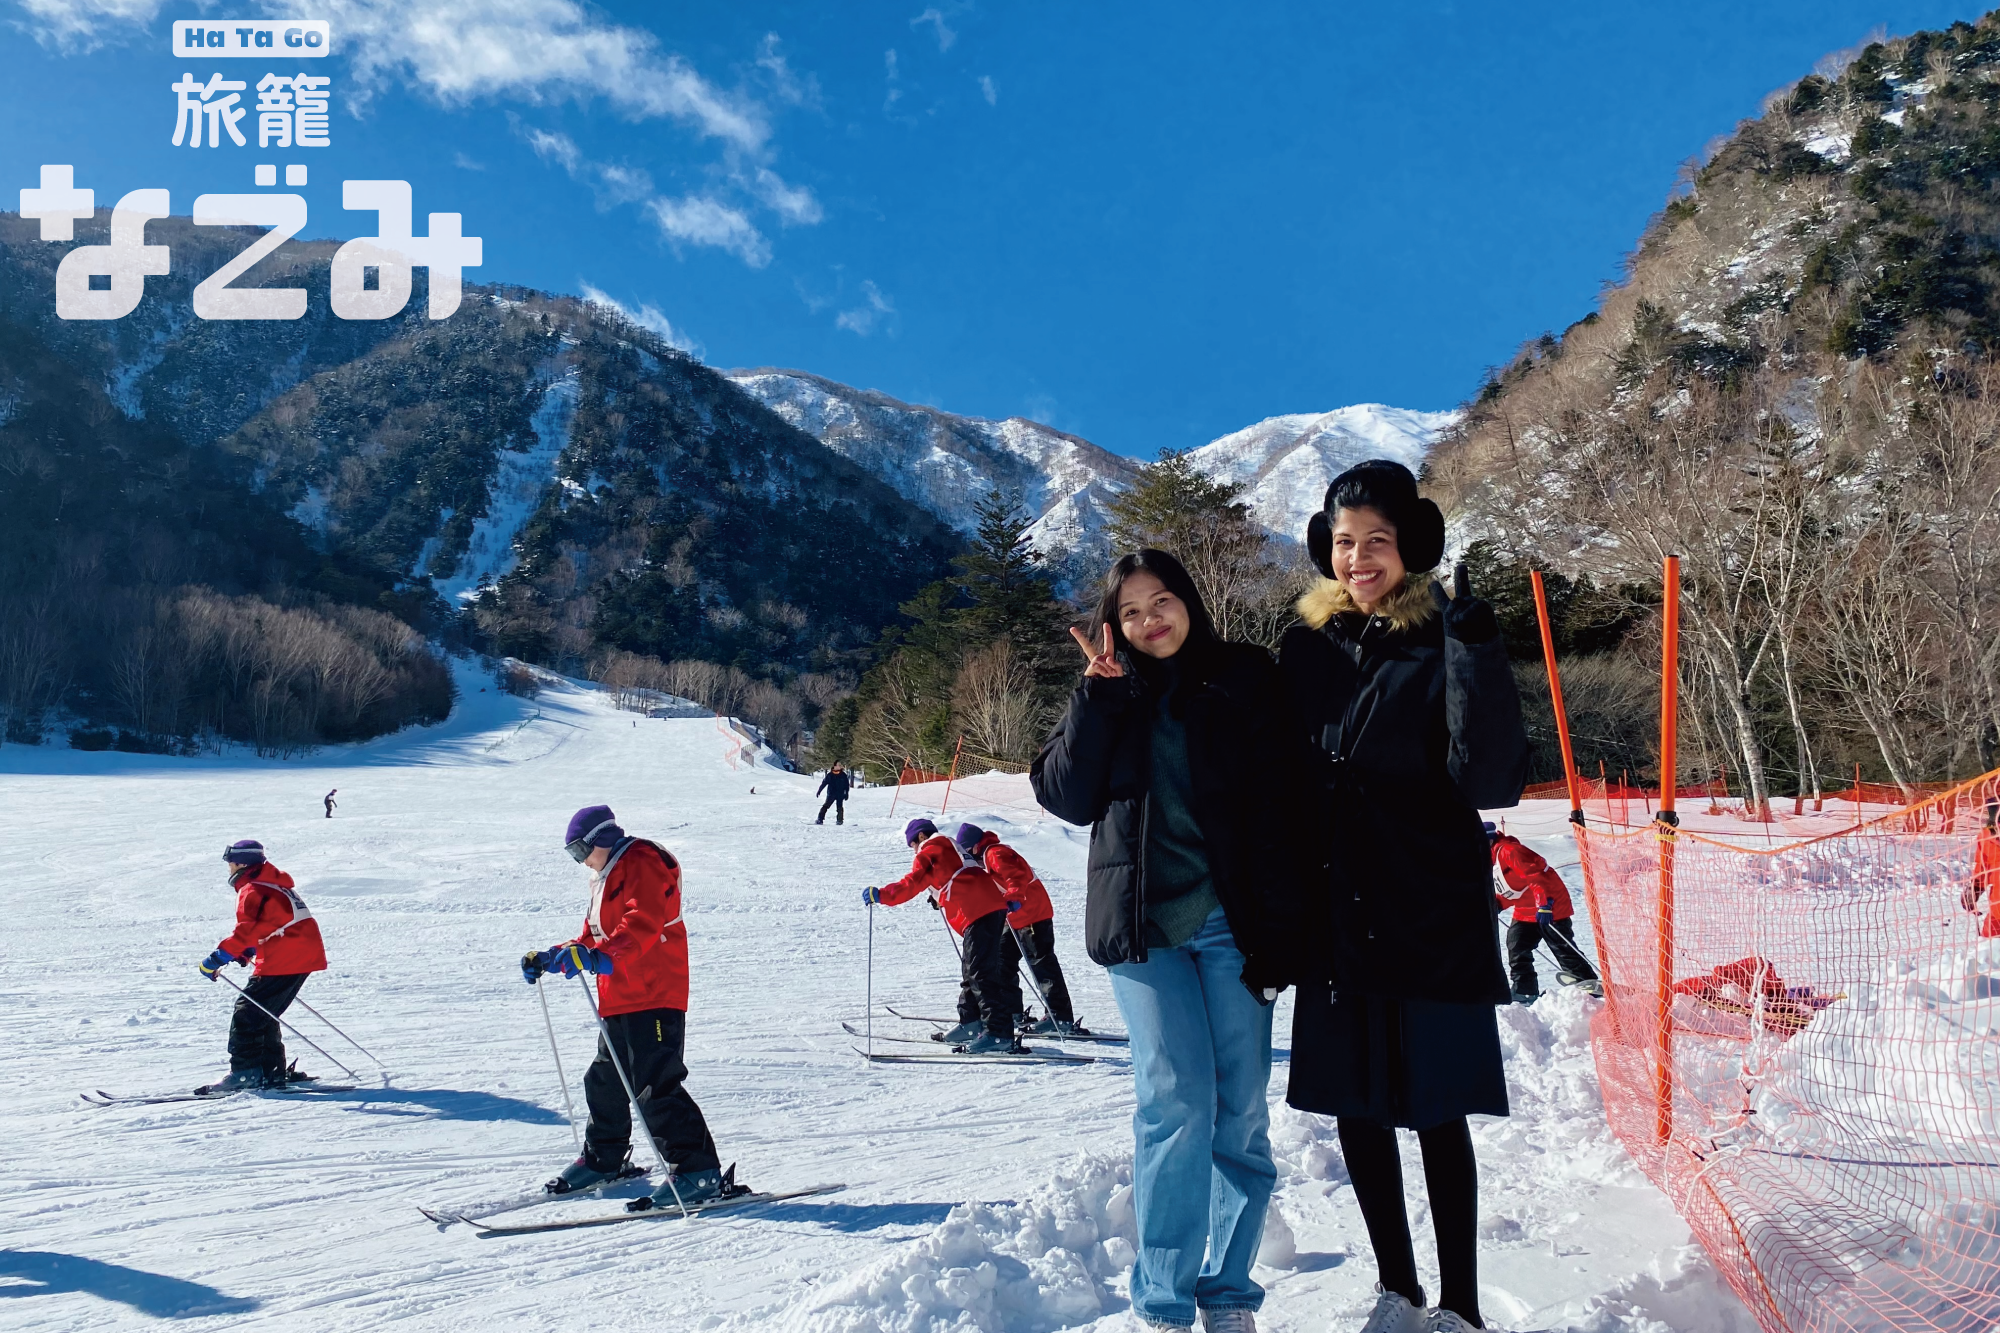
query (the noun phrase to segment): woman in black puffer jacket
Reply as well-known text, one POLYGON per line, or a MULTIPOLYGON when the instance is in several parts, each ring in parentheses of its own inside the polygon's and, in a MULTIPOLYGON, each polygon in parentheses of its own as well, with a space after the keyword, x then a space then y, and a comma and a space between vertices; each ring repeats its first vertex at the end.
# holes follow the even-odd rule
POLYGON ((1337 477, 1308 532, 1308 546, 1325 579, 1298 606, 1305 624, 1286 633, 1279 658, 1300 723, 1326 760, 1321 784, 1329 890, 1303 920, 1301 959, 1312 963, 1299 980, 1288 1101, 1297 1108, 1337 1116, 1343 1151, 1378 1261, 1382 1293, 1370 1331, 1450 1333, 1482 1326, 1476 1292, 1476 1171, 1466 1115, 1509 1113, 1494 1008, 1511 998, 1499 958, 1488 847, 1479 811, 1518 803, 1528 754, 1512 672, 1491 606, 1471 596, 1461 567, 1452 599, 1428 576, 1443 554, 1443 518, 1401 464, 1373 460, 1337 477), (1439 1307, 1424 1316, 1404 1202, 1395 1127, 1416 1129, 1422 1147, 1442 1277, 1439 1307))
POLYGON ((1190 577, 1172 555, 1146 549, 1119 561, 1107 579, 1093 641, 1077 636, 1090 664, 1060 727, 1032 764, 1031 781, 1042 806, 1069 823, 1091 825, 1085 929, 1090 957, 1107 968, 1130 1036, 1135 1079, 1134 1195, 1139 1254, 1130 1285, 1133 1308, 1151 1327, 1188 1328, 1199 1314, 1208 1330, 1251 1330, 1264 1291, 1250 1276, 1275 1175, 1267 1134, 1272 1002, 1289 974, 1276 924, 1297 918, 1284 899, 1301 878, 1293 859, 1311 755, 1283 705, 1284 685, 1266 649, 1219 640, 1190 577))

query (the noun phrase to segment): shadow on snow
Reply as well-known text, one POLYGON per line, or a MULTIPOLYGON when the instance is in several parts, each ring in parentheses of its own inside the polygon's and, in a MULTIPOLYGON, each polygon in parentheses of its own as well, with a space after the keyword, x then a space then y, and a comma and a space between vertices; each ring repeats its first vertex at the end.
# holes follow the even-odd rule
POLYGON ((317 1101, 357 1104, 361 1111, 381 1115, 484 1122, 511 1121, 532 1124, 558 1125, 566 1123, 563 1115, 538 1104, 487 1092, 444 1089, 377 1088, 319 1094, 317 1101))
POLYGON ((16 1280, 0 1285, 0 1299, 80 1292, 127 1305, 144 1314, 161 1318, 186 1318, 248 1312, 260 1308, 260 1300, 231 1297, 211 1287, 199 1283, 68 1254, 10 1249, 0 1251, 0 1278, 16 1280))

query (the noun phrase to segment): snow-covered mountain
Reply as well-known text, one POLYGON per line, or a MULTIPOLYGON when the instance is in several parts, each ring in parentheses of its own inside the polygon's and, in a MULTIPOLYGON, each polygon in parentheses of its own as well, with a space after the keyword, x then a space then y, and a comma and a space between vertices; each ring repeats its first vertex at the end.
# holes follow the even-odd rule
POLYGON ((1309 517, 1320 508, 1327 486, 1338 473, 1368 458, 1388 458, 1418 470, 1433 440, 1457 419, 1456 411, 1427 412, 1363 403, 1326 412, 1274 416, 1193 450, 1192 459, 1209 476, 1243 485, 1243 496, 1260 522, 1281 537, 1301 542, 1309 517))
MULTIPOLYGON (((727 372, 729 378, 793 425, 862 466, 910 500, 962 531, 972 530, 974 503, 992 489, 1014 490, 1038 519, 1030 534, 1041 550, 1101 554, 1108 502, 1129 485, 1140 464, 1073 436, 1019 417, 998 421, 956 415, 796 371, 758 369, 727 372)), ((1328 412, 1274 416, 1193 450, 1195 464, 1212 477, 1239 483, 1255 517, 1276 534, 1296 542, 1336 473, 1366 458, 1393 458, 1417 469, 1434 438, 1457 418, 1455 412, 1423 412, 1365 403, 1328 412)))
POLYGON ((1089 550, 1102 545, 1106 505, 1136 474, 1138 463, 1075 437, 1017 416, 1000 421, 955 415, 794 370, 757 369, 726 372, 730 380, 792 424, 870 472, 905 497, 959 530, 969 533, 976 524, 974 505, 992 490, 1015 493, 1036 519, 1029 536, 1040 550, 1089 550))

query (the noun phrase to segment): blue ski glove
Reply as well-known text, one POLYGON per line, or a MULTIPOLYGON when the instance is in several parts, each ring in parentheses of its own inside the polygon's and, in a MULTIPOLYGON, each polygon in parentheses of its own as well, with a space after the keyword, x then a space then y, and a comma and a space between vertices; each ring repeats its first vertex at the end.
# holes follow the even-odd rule
POLYGON ((613 972, 613 961, 610 955, 600 950, 576 944, 568 944, 551 951, 544 966, 551 966, 567 979, 585 973, 608 975, 613 972))
POLYGON ((520 964, 524 981, 531 985, 536 984, 547 968, 543 954, 539 951, 529 951, 522 958, 520 964))
POLYGON ((235 956, 220 948, 216 948, 197 968, 204 977, 213 982, 221 968, 232 962, 242 961, 235 956))
POLYGON ((864 888, 862 899, 865 905, 872 906, 882 904, 881 891, 878 887, 864 888))
POLYGON ((1006 910, 1010 915, 1018 912, 1023 905, 1020 901, 1008 900, 1006 903, 1006 910))

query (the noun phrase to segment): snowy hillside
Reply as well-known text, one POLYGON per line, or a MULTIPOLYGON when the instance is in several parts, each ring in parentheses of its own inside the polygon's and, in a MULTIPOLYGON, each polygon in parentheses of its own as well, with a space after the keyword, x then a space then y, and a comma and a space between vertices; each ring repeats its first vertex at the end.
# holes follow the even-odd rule
POLYGON ((861 466, 959 531, 970 532, 976 524, 972 506, 993 490, 1016 493, 1037 521, 1030 533, 1039 550, 1095 549, 1100 545, 1107 501, 1126 486, 1136 469, 1135 462, 1048 427, 1019 417, 998 421, 961 416, 903 402, 873 391, 859 390, 802 372, 761 369, 729 372, 729 378, 790 423, 861 466))
POLYGON ((1367 459, 1388 458, 1418 470, 1432 441, 1458 418, 1457 412, 1425 412, 1364 403, 1327 412, 1274 416, 1194 450, 1192 457, 1208 476, 1241 484, 1254 514, 1267 529, 1294 541, 1302 541, 1307 521, 1321 506, 1327 486, 1342 470, 1367 459))
MULTIPOLYGON (((1128 485, 1140 461, 1114 455, 1088 442, 1020 418, 995 421, 950 414, 791 370, 729 371, 730 378, 789 422, 867 469, 902 494, 960 530, 971 530, 973 503, 994 487, 1016 490, 1038 518, 1033 537, 1040 548, 1102 554, 1106 503, 1128 485)), ((1417 469, 1434 438, 1458 416, 1365 404, 1325 412, 1275 416, 1202 446, 1191 453, 1196 465, 1214 478, 1240 483, 1256 517, 1276 535, 1297 541, 1334 475, 1366 458, 1393 458, 1417 469)))
MULTIPOLYGON (((1128 1329, 1130 1069, 1115 1047, 1087 1067, 868 1067, 839 1025, 862 1017, 870 932, 858 892, 907 868, 895 829, 934 792, 859 791, 844 828, 812 824, 814 779, 732 761, 738 742, 713 719, 635 719, 589 689, 558 685, 533 702, 489 692, 468 672, 451 722, 293 763, 0 747, 0 912, 11 927, 0 976, 10 1006, 0 1045, 13 1084, 0 1116, 0 1307, 8 1329, 106 1329, 175 1318, 183 1328, 648 1328, 883 1333, 1128 1329), (682 858, 693 970, 688 1083, 728 1160, 763 1189, 845 1181, 845 1192, 711 1219, 490 1239, 425 1223, 416 1207, 495 1197, 541 1182, 574 1153, 536 996, 519 978, 518 958, 579 928, 588 882, 558 842, 569 812, 600 798, 682 858), (239 836, 262 837, 317 913, 333 965, 302 996, 393 1067, 386 1081, 297 1009, 299 1026, 370 1077, 353 1093, 107 1109, 82 1106, 78 1092, 185 1088, 221 1071, 230 992, 195 973, 232 914, 217 854, 239 836), (335 786, 341 808, 325 820, 318 798, 335 786)), ((1751 1322, 1687 1244, 1687 1230, 1606 1134, 1586 1042, 1587 999, 1573 992, 1501 1014, 1514 1118, 1480 1122, 1483 1299, 1497 1327, 1593 1333, 1750 1332, 1751 1322)), ((1290 997, 1282 998, 1272 1095, 1280 1190, 1264 1266, 1266 1333, 1315 1333, 1358 1326, 1374 1276, 1331 1124, 1282 1107, 1290 997)), ((1056 901, 1061 951, 1085 1021, 1118 1027, 1104 972, 1086 961, 1080 941, 1086 832, 1037 815, 1019 777, 961 781, 949 813, 1001 830, 1041 871, 1056 901)), ((932 1013, 952 1003, 958 967, 935 915, 918 904, 872 914, 876 1002, 932 1013)), ((574 984, 549 983, 568 1076, 578 1080, 592 1045, 591 1019, 574 984)), ((1509 822, 1561 864, 1574 862, 1559 808, 1513 812, 1509 822)), ((877 1011, 877 1034, 926 1031, 877 1011)), ((1422 1232, 1422 1172, 1405 1165, 1422 1232)), ((334 1072, 294 1039, 304 1069, 334 1072)))

